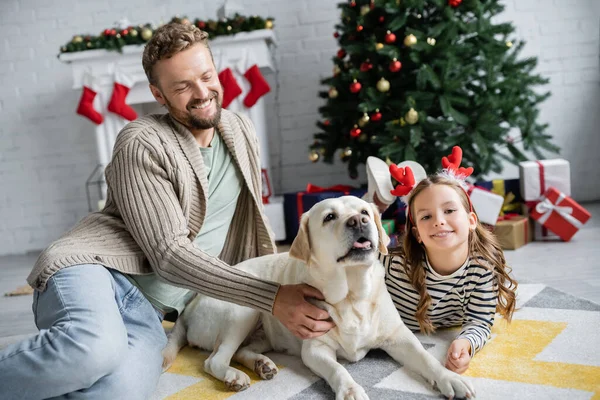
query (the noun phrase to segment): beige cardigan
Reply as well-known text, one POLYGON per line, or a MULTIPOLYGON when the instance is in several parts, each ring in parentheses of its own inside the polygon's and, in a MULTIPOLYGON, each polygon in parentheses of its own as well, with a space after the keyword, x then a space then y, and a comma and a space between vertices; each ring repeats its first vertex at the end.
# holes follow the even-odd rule
POLYGON ((168 115, 149 115, 128 124, 118 135, 114 148, 112 160, 105 171, 108 188, 105 208, 84 218, 72 229, 42 252, 28 278, 29 285, 39 290, 44 290, 48 279, 60 269, 78 264, 95 263, 129 274, 146 274, 154 271, 166 281, 210 296, 271 313, 273 304, 279 287, 276 283, 260 280, 241 272, 230 266, 247 259, 276 252, 273 236, 263 211, 261 192, 261 168, 259 160, 259 148, 254 128, 249 119, 223 109, 218 131, 243 175, 244 183, 222 253, 217 259, 194 247, 193 241, 202 226, 206 211, 207 175, 198 144, 189 130, 168 115))

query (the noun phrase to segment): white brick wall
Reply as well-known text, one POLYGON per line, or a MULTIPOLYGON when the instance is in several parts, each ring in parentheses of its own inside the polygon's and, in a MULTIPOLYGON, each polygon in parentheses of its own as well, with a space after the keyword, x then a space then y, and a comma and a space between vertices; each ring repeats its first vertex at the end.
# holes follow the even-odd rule
MULTIPOLYGON (((125 17, 134 23, 167 21, 173 15, 186 15, 190 17, 215 17, 219 2, 145 0, 52 0, 1 0, 0 8, 0 150, 0 254, 18 253, 41 249, 86 214, 85 180, 96 164, 95 142, 91 123, 74 113, 80 94, 73 91, 69 67, 56 60, 57 49, 76 33, 96 33, 125 17)), ((562 155, 572 162, 573 195, 580 200, 600 199, 600 169, 596 166, 600 147, 600 70, 599 66, 600 32, 600 3, 595 0, 505 0, 507 9, 501 19, 515 22, 518 36, 529 41, 524 54, 540 57, 539 71, 550 77, 553 96, 542 107, 542 120, 550 123, 549 132, 563 149, 562 155)), ((312 164, 307 161, 306 148, 312 140, 321 100, 317 96, 320 78, 331 75, 331 58, 338 49, 331 33, 340 16, 336 0, 236 0, 251 13, 275 17, 278 42, 276 57, 280 71, 270 82, 278 90, 266 97, 267 109, 276 111, 269 116, 271 161, 274 187, 278 193, 304 188, 308 181, 320 185, 364 182, 364 175, 357 182, 347 178, 345 166, 338 161, 334 167, 321 163, 312 164)), ((502 176, 515 177, 519 172, 509 165, 502 176)))

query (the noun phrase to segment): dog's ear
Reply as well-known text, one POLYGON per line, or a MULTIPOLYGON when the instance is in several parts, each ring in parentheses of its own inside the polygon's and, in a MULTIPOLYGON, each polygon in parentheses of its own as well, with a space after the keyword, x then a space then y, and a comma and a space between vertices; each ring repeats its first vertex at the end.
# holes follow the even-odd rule
POLYGON ((311 256, 311 252, 309 231, 308 222, 309 222, 308 213, 302 215, 300 223, 299 231, 291 246, 289 253, 289 256, 303 261, 308 265, 310 262, 311 256))
POLYGON ((388 254, 387 246, 390 242, 390 238, 384 230, 382 226, 381 219, 379 213, 378 207, 374 204, 370 203, 373 213, 378 232, 378 249, 381 254, 386 255, 388 254))

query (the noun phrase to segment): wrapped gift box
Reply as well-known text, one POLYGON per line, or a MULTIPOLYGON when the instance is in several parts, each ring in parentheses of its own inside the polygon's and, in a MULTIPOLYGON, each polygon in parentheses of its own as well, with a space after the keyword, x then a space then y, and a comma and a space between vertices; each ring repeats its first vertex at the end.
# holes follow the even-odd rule
POLYGON ((382 225, 382 226, 384 230, 388 236, 396 232, 396 229, 395 220, 391 219, 386 219, 381 221, 382 225))
POLYGON ((569 241, 572 237, 591 217, 590 213, 566 194, 551 186, 544 194, 540 201, 535 207, 531 209, 530 216, 536 221, 557 235, 564 241, 569 241))
POLYGON ((298 231, 300 218, 304 212, 307 212, 312 206, 321 201, 328 198, 334 198, 346 195, 353 195, 361 198, 366 192, 366 190, 344 185, 338 185, 326 188, 319 187, 308 183, 306 191, 290 193, 284 194, 284 209, 286 233, 286 242, 292 242, 296 236, 298 231))
POLYGON ((382 219, 391 219, 395 221, 395 226, 397 230, 406 223, 406 206, 398 197, 382 215, 382 219))
POLYGON ((521 194, 520 179, 516 178, 517 179, 496 179, 489 181, 479 181, 475 183, 475 186, 488 190, 503 197, 504 199, 503 205, 500 214, 501 216, 507 213, 513 214, 516 213, 521 213, 521 205, 523 201, 523 198, 521 194))
POLYGON ((493 232, 497 238, 502 249, 509 250, 514 250, 519 248, 532 241, 532 234, 528 217, 516 214, 511 214, 499 219, 493 229, 493 232))
POLYGON ((571 194, 570 175, 570 166, 569 162, 563 159, 553 159, 551 160, 527 161, 519 163, 521 188, 521 194, 525 202, 539 201, 540 197, 544 194, 549 187, 553 187, 568 196, 571 194))
POLYGON ((474 186, 470 186, 468 192, 471 202, 479 220, 483 223, 491 225, 495 225, 501 211, 504 201, 503 197, 490 191, 474 186))

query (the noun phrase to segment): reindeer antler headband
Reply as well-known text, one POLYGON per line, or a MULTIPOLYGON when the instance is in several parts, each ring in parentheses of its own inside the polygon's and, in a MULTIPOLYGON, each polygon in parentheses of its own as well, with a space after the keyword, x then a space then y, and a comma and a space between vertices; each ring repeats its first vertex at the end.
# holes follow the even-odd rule
MULTIPOLYGON (((450 155, 443 157, 441 161, 443 169, 438 174, 456 182, 465 192, 469 201, 470 211, 474 210, 468 194, 468 185, 465 180, 469 176, 474 172, 473 167, 464 168, 460 166, 462 159, 462 149, 458 146, 454 146, 450 155)), ((393 195, 400 197, 403 202, 408 206, 411 193, 413 189, 418 183, 415 178, 413 171, 410 166, 402 167, 398 167, 395 163, 389 166, 390 175, 399 183, 394 189, 389 192, 393 195)), ((413 223, 409 208, 407 210, 408 215, 413 223)))

